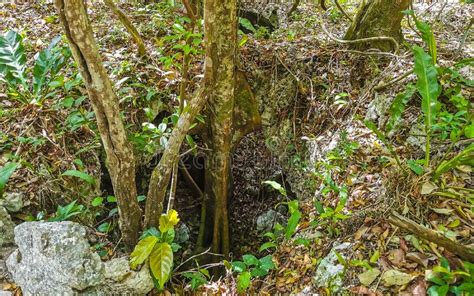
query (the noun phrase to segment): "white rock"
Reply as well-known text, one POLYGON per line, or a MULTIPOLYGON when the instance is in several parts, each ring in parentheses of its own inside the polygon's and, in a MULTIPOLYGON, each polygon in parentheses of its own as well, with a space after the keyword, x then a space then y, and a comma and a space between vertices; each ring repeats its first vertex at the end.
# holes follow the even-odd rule
POLYGON ((313 284, 317 287, 322 287, 330 289, 331 292, 336 293, 342 290, 342 287, 345 269, 344 266, 339 263, 335 252, 339 253, 346 260, 344 253, 341 251, 348 249, 352 246, 350 243, 343 243, 335 247, 334 247, 326 257, 322 259, 318 266, 315 274, 313 278, 313 284))
POLYGON ((86 237, 86 229, 80 224, 69 222, 26 222, 19 225, 15 228, 15 241, 18 247, 7 260, 7 266, 16 284, 20 286, 24 295, 72 295, 103 282, 105 270, 99 255, 92 251, 86 237))

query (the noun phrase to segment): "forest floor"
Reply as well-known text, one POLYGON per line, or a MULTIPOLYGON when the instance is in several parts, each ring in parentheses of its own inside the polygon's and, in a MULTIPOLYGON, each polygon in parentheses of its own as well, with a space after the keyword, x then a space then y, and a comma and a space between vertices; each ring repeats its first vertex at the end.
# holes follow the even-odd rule
MULTIPOLYGON (((455 107, 447 108, 439 136, 434 138, 431 147, 433 164, 424 168, 419 160, 425 157, 421 100, 417 97, 410 101, 395 131, 389 135, 390 146, 363 123, 363 119, 371 120, 380 128, 386 125, 390 105, 394 98, 416 80, 415 74, 382 88, 387 83, 414 68, 413 54, 408 45, 423 45, 422 40, 411 24, 403 22, 405 42, 398 53, 357 52, 334 40, 334 36, 343 36, 349 23, 335 6, 326 11, 311 5, 303 5, 288 19, 282 17, 280 27, 269 35, 261 29, 245 36, 240 48, 239 61, 260 104, 263 125, 262 129, 245 137, 235 151, 233 171, 233 198, 230 204, 233 260, 238 260, 245 254, 272 255, 277 267, 267 276, 254 281, 248 293, 275 294, 302 293, 380 295, 425 295, 430 284, 425 275, 445 257, 453 269, 462 267, 461 260, 446 249, 387 222, 392 210, 420 224, 428 226, 464 245, 474 245, 473 180, 471 166, 460 166, 443 174, 440 182, 434 183, 431 178, 436 165, 460 152, 474 141, 465 136, 454 144, 449 135, 457 127, 455 107), (259 247, 269 239, 256 230, 256 217, 295 198, 302 216, 294 238, 287 240, 275 239, 276 247, 259 252, 259 247), (333 265, 343 265, 345 276, 324 288, 317 287, 314 279, 317 266, 336 246, 342 246, 333 265), (268 180, 280 183, 286 188, 285 195, 261 183, 268 180), (403 163, 403 170, 397 166, 397 157, 403 163)), ((112 195, 91 107, 86 99, 84 86, 77 84, 71 89, 52 92, 39 106, 9 99, 0 91, 0 165, 11 154, 21 159, 22 167, 16 171, 8 184, 8 192, 22 192, 26 207, 13 217, 17 223, 53 216, 58 205, 65 205, 75 200, 84 206, 83 212, 75 218, 90 228, 98 241, 95 246, 104 260, 117 256, 119 239, 113 199, 99 207, 90 206, 95 197, 112 195), (85 172, 96 180, 93 185, 61 174, 72 169, 85 172)), ((148 150, 145 144, 148 134, 141 129, 151 111, 156 124, 174 112, 180 79, 179 57, 174 46, 180 38, 172 26, 179 21, 174 10, 161 5, 138 8, 125 4, 120 6, 130 16, 145 40, 148 54, 146 60, 136 57, 136 49, 123 27, 102 4, 93 4, 89 13, 103 59, 118 95, 131 136, 136 146, 148 150)), ((474 96, 472 87, 474 44, 471 34, 460 44, 474 12, 472 5, 449 1, 427 5, 415 5, 416 17, 431 24, 438 46, 438 65, 453 68, 462 78, 459 85, 452 76, 441 83, 468 100, 474 96), (455 64, 470 58, 472 64, 455 64)), ((0 32, 14 30, 22 34, 29 62, 61 32, 53 4, 0 4, 0 32)), ((190 238, 181 251, 182 259, 193 252, 199 225, 200 204, 186 183, 179 179, 176 207, 182 220, 190 229, 190 238)), ((205 284, 198 291, 205 294, 236 293, 235 273, 224 277, 205 284)), ((138 161, 139 194, 146 195, 147 181, 156 160, 156 155, 144 152, 138 161)), ((202 72, 202 56, 198 53, 191 59, 189 95, 196 89, 202 72)), ((203 173, 198 160, 191 158, 193 176, 200 185, 203 173)), ((74 82, 78 71, 69 65, 64 74, 65 82, 74 82)), ((173 287, 178 291, 190 291, 184 280, 176 280, 173 287)), ((346 4, 347 13, 354 16, 356 8, 346 4)), ((14 282, 3 288, 15 290, 14 282)))

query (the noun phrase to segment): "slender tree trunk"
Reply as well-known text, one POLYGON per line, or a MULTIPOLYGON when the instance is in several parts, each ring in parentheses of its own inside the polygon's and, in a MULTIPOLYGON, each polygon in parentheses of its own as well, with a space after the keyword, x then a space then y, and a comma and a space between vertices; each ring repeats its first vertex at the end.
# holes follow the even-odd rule
MULTIPOLYGON (((362 3, 354 20, 346 34, 344 39, 349 40, 354 40, 372 37, 390 37, 399 43, 403 40, 401 29, 401 21, 403 17, 402 11, 408 9, 411 0, 364 0, 362 3)), ((370 48, 377 48, 383 51, 390 51, 395 49, 393 42, 386 40, 373 40, 375 41, 356 43, 351 46, 359 50, 364 50, 370 48)))
POLYGON ((231 157, 233 133, 234 99, 236 66, 237 22, 237 5, 236 0, 204 0, 204 27, 205 33, 206 55, 204 70, 204 84, 205 90, 209 95, 209 101, 207 113, 207 124, 206 141, 210 152, 206 161, 205 199, 212 203, 213 216, 212 247, 213 252, 228 255, 230 249, 229 240, 228 197, 229 199, 231 172, 231 157))
POLYGON ((186 108, 182 112, 176 126, 173 130, 165 150, 158 165, 154 169, 150 179, 147 197, 145 212, 144 227, 158 227, 159 218, 163 211, 163 206, 167 189, 172 171, 178 158, 181 145, 188 131, 196 116, 203 107, 206 100, 206 96, 201 89, 196 97, 190 101, 186 108))
POLYGON ((104 0, 104 2, 112 11, 119 19, 120 21, 124 26, 128 32, 132 37, 138 48, 138 56, 143 57, 146 53, 146 49, 143 41, 138 31, 132 23, 131 21, 125 13, 120 9, 117 6, 114 2, 114 0, 104 0))
POLYGON ((124 243, 130 248, 134 246, 138 238, 140 228, 141 212, 137 200, 135 177, 135 161, 132 148, 128 141, 124 125, 121 119, 118 100, 114 92, 109 78, 100 58, 89 20, 82 0, 54 0, 57 10, 74 58, 79 68, 87 89, 89 97, 95 113, 99 131, 105 150, 107 167, 111 177, 115 195, 117 199, 119 214, 119 222, 124 243))

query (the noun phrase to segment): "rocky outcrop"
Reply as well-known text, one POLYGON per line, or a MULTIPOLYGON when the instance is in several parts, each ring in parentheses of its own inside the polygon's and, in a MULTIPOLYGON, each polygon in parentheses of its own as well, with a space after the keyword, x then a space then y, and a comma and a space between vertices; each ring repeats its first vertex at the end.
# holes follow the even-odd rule
POLYGON ((87 295, 145 295, 152 290, 154 285, 148 269, 145 265, 140 271, 137 272, 130 269, 128 259, 124 257, 113 259, 105 263, 105 280, 100 284, 85 291, 80 294, 87 295))
POLYGON ((7 266, 16 284, 20 286, 24 295, 144 295, 153 288, 153 283, 147 267, 138 272, 129 269, 127 258, 119 258, 103 263, 98 255, 92 249, 86 238, 86 228, 74 222, 27 222, 19 225, 15 228, 15 241, 18 247, 10 256, 7 261, 7 266))
POLYGON ((313 278, 313 283, 315 287, 320 287, 327 288, 336 294, 342 290, 342 286, 345 272, 345 268, 339 261, 337 257, 336 252, 346 261, 347 257, 344 252, 348 250, 353 246, 349 243, 343 243, 331 249, 330 253, 324 258, 321 261, 318 266, 315 274, 313 278))
POLYGON ((286 221, 285 216, 284 216, 280 213, 274 210, 271 209, 257 217, 256 225, 257 227, 257 231, 262 232, 267 232, 272 230, 275 224, 279 223, 283 225, 286 221))
POLYGON ((12 213, 16 213, 20 211, 23 208, 24 204, 24 195, 23 193, 15 192, 9 192, 2 195, 4 196, 0 198, 0 206, 3 206, 8 212, 12 213))
POLYGON ((12 244, 14 240, 14 229, 15 225, 12 221, 10 216, 7 211, 3 206, 0 206, 0 248, 7 246, 12 244))

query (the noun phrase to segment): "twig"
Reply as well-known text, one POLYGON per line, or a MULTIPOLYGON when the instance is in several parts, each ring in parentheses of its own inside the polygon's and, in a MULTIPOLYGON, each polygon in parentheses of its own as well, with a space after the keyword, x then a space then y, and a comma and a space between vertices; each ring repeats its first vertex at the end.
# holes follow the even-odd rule
POLYGON ((374 89, 375 91, 379 91, 396 83, 402 80, 407 77, 413 73, 413 70, 410 70, 403 74, 382 85, 376 86, 374 89))
POLYGON ((179 168, 181 169, 184 176, 187 182, 192 185, 193 189, 194 190, 197 196, 202 197, 203 193, 199 186, 197 184, 194 179, 190 174, 182 160, 183 159, 179 159, 179 168))
POLYGON ((172 173, 172 177, 171 181, 170 190, 167 208, 167 213, 172 209, 173 209, 176 193, 178 174, 178 167, 179 159, 178 157, 175 161, 175 162, 172 173))
POLYGON ((203 255, 209 252, 211 248, 210 246, 208 249, 200 253, 194 255, 190 257, 184 261, 174 269, 176 270, 174 271, 179 270, 179 268, 191 260, 198 257, 203 255))

